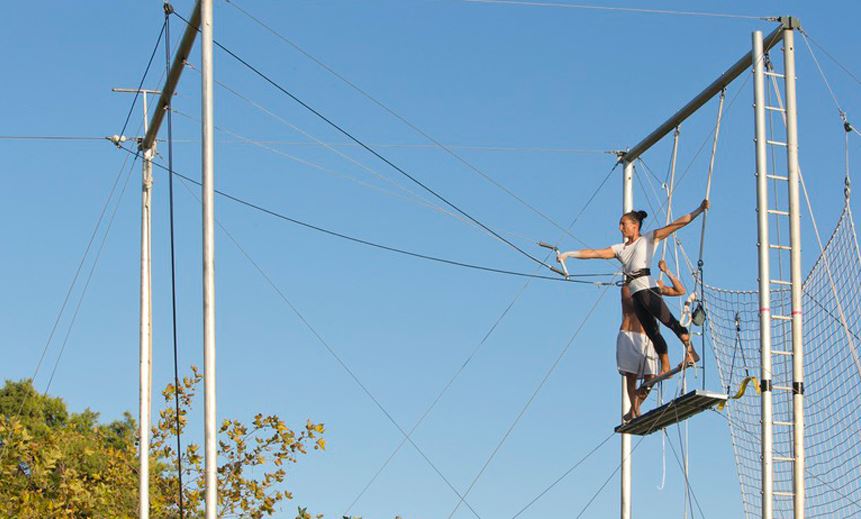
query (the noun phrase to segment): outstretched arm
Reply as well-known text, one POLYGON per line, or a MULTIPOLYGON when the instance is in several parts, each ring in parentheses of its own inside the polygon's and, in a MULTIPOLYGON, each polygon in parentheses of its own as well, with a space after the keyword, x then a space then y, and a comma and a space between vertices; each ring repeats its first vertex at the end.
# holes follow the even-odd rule
POLYGON ((557 261, 562 262, 569 258, 586 259, 612 259, 616 257, 611 247, 603 249, 584 249, 565 252, 562 252, 557 255, 557 261))
POLYGON ((664 239, 673 233, 689 224, 700 214, 709 208, 710 204, 708 200, 703 200, 699 207, 693 211, 677 219, 673 222, 666 226, 658 229, 654 231, 654 239, 659 240, 664 239))
POLYGON ((683 296, 687 291, 678 278, 677 278, 668 270, 666 262, 664 260, 660 260, 658 264, 660 270, 667 275, 673 286, 668 287, 661 284, 660 291, 662 295, 671 296, 683 296))

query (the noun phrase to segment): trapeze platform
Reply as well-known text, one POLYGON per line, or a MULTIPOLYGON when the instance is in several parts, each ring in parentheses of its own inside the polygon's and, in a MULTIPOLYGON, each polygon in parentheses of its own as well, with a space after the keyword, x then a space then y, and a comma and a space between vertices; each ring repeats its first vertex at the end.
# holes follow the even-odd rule
POLYGON ((663 429, 709 409, 728 400, 728 395, 699 390, 693 390, 624 424, 617 426, 614 432, 644 436, 663 429))

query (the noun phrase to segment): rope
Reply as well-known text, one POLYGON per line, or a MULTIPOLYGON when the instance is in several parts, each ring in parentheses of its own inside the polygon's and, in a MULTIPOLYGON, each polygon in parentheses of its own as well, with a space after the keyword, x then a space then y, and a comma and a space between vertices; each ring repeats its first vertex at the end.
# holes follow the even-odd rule
MULTIPOLYGON (((171 285, 172 336, 173 342, 174 392, 176 444, 177 450, 176 461, 178 481, 178 509, 180 519, 185 517, 184 506, 182 466, 182 453, 179 391, 180 385, 178 365, 178 348, 176 276, 175 231, 174 206, 173 146, 172 108, 172 99, 168 98, 165 106, 167 122, 169 208, 169 217, 171 285)), ((165 73, 169 75, 171 64, 170 37, 170 13, 173 9, 169 3, 165 2, 164 7, 165 45, 165 73)))
MULTIPOLYGON (((117 173, 108 195, 101 209, 77 267, 62 302, 44 345, 40 356, 33 373, 30 379, 35 387, 35 381, 41 369, 49 348, 58 329, 60 321, 71 298, 72 293, 76 285, 90 251, 110 205, 130 158, 135 157, 128 171, 131 172, 139 156, 138 152, 127 155, 117 173)), ((0 442, 0 460, 2 460, 8 442, 0 442)), ((27 401, 25 397, 14 416, 20 416, 27 401)), ((124 192, 130 177, 129 175, 122 187, 119 199, 124 192)), ((116 212, 115 209, 110 218, 111 223, 116 212)), ((69 325, 70 330, 74 323, 74 317, 69 325)), ((86 288, 82 292, 80 297, 83 298, 86 288)), ((47 395, 47 386, 42 395, 47 395)), ((51 373, 56 370, 56 363, 51 373)), ((65 339, 63 345, 65 348, 65 339)))
MULTIPOLYGON (((670 165, 668 173, 669 181, 667 185, 667 208, 665 221, 665 225, 669 225, 672 217, 672 200, 674 192, 675 175, 678 153, 680 130, 680 126, 677 126, 674 131, 673 138, 673 144, 670 165)), ((668 243, 668 240, 664 240, 661 259, 665 260, 668 243)), ((659 276, 659 280, 663 279, 663 271, 659 276)))
MULTIPOLYGON (((213 43, 253 73, 290 98, 343 135, 363 148, 439 200, 483 228, 504 243, 532 261, 550 268, 551 266, 536 257, 502 236, 492 229, 453 203, 411 174, 391 161, 355 136, 289 91, 284 87, 225 46, 214 40, 213 43)), ((190 26, 188 21, 179 14, 175 12, 173 13, 190 26)))
MULTIPOLYGON (((510 303, 492 325, 479 343, 467 357, 460 367, 449 380, 410 430, 408 436, 412 435, 430 413, 481 348, 530 285, 532 279, 527 279, 510 303)), ((405 438, 393 451, 351 503, 342 516, 348 516, 351 510, 376 480, 400 450, 406 442, 405 438)), ((573 227, 601 190, 618 165, 614 165, 567 227, 573 227)), ((549 259, 549 255, 545 260, 549 259)))
MULTIPOLYGON (((277 37, 373 103, 391 115, 411 129, 429 141, 436 147, 442 150, 482 178, 508 195, 535 214, 562 232, 580 243, 585 243, 572 234, 569 229, 563 227, 543 212, 534 206, 454 151, 451 146, 444 144, 394 110, 322 61, 277 31, 230 0, 224 0, 227 4, 232 6, 256 23, 277 37)), ((599 153, 607 153, 605 150, 599 153)))
POLYGON ((550 367, 538 385, 495 447, 458 502, 448 516, 448 519, 452 518, 471 491, 511 433, 517 425, 554 371, 592 316, 609 287, 605 287, 600 293, 592 306, 569 341, 562 349, 554 362, 550 367))
MULTIPOLYGON (((216 219, 217 225, 276 293, 337 363, 341 366, 359 387, 371 400, 383 414, 407 440, 457 496, 462 498, 469 509, 474 515, 480 519, 480 516, 447 478, 416 443, 410 438, 408 434, 354 372, 293 303, 289 300, 285 294, 274 282, 265 271, 250 255, 222 223, 216 219)), ((173 173, 178 177, 190 183, 197 185, 199 184, 177 173, 173 173)), ((186 186, 186 190, 199 202, 199 197, 186 186)))
POLYGON ((819 73, 831 97, 840 116, 845 120, 845 113, 841 107, 836 95, 827 78, 812 48, 804 31, 801 31, 801 35, 819 73))
POLYGON ((564 479, 572 472, 612 438, 615 436, 615 432, 611 432, 606 438, 584 456, 575 463, 572 467, 567 470, 521 509, 511 518, 515 519, 518 517, 560 482, 564 479))
POLYGON ((546 7, 617 12, 685 16, 712 17, 753 20, 764 20, 769 21, 773 18, 768 17, 722 13, 670 10, 664 9, 651 9, 618 7, 602 6, 587 4, 577 4, 553 2, 543 2, 516 0, 462 0, 467 3, 495 4, 537 7, 546 7))
MULTIPOLYGON (((293 218, 250 202, 220 190, 215 190, 216 194, 239 204, 297 225, 339 238, 383 250, 417 258, 471 269, 528 278, 550 280, 554 281, 602 286, 613 286, 617 283, 604 281, 589 281, 573 278, 592 277, 606 277, 614 275, 609 273, 592 273, 571 275, 568 279, 556 276, 539 275, 496 268, 467 263, 419 253, 374 242, 334 231, 293 218)), ((178 177, 197 185, 201 183, 174 170, 173 174, 178 177)), ((153 160, 153 165, 158 168, 167 171, 167 167, 153 160)), ((134 153, 131 149, 121 147, 125 152, 134 153)))
MULTIPOLYGON (((222 126, 216 125, 216 130, 229 135, 244 143, 253 145, 298 163, 338 178, 349 180, 363 187, 381 192, 390 196, 403 199, 431 209, 473 226, 484 232, 485 231, 465 218, 430 202, 370 167, 329 146, 327 148, 373 174, 373 175, 403 192, 399 193, 371 183, 349 174, 339 172, 265 144, 264 142, 246 137, 222 126)), ((174 108, 176 114, 199 123, 201 120, 174 108)), ((315 140, 316 138, 297 127, 284 121, 289 126, 315 140)), ((216 83, 230 91, 230 89, 217 81, 216 83)))
POLYGON ((144 82, 147 76, 161 42, 161 40, 165 33, 166 25, 163 23, 156 42, 154 46, 150 57, 135 93, 133 100, 121 130, 117 136, 121 137, 124 135, 128 125, 144 82))

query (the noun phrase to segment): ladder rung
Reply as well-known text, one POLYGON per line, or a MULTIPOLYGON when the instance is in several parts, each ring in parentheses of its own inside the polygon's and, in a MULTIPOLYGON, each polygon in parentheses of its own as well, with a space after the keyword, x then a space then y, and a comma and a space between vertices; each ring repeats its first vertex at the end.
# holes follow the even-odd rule
POLYGON ((791 422, 779 421, 772 421, 773 425, 785 426, 789 427, 793 426, 793 423, 791 422))
POLYGON ((776 390, 791 391, 789 392, 793 391, 793 388, 788 386, 773 385, 772 388, 772 389, 776 390))
POLYGON ((786 497, 792 497, 796 494, 794 492, 780 491, 773 491, 773 495, 775 496, 786 497))
POLYGON ((788 177, 784 176, 769 174, 766 175, 768 179, 786 181, 788 181, 788 177))
POLYGON ((765 105, 766 110, 781 112, 785 112, 785 109, 778 107, 776 107, 765 105))
POLYGON ((793 355, 793 351, 779 350, 772 350, 772 354, 775 355, 789 356, 793 355))
POLYGON ((783 78, 786 77, 782 74, 774 72, 765 71, 764 74, 767 76, 774 77, 783 78))
POLYGON ((787 143, 781 141, 769 140, 771 139, 767 140, 767 144, 777 146, 787 147, 787 143))
POLYGON ((769 248, 783 250, 791 250, 791 247, 786 245, 779 245, 769 244, 769 248))
POLYGON ((773 279, 769 281, 771 282, 771 283, 779 285, 791 285, 791 282, 789 281, 781 280, 777 279, 773 279))
POLYGON ((772 318, 776 320, 791 321, 793 317, 789 316, 776 314, 771 316, 772 318))
POLYGON ((772 460, 780 462, 794 462, 795 458, 791 457, 781 456, 773 456, 772 460))
POLYGON ((771 214, 783 216, 789 216, 789 212, 787 211, 772 209, 768 209, 768 214, 771 214))

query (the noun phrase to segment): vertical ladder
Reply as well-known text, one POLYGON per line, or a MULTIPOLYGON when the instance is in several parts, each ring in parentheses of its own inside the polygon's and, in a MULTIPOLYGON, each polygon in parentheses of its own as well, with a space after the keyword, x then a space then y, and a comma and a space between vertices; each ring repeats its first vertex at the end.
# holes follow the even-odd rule
POLYGON ((798 150, 794 52, 794 29, 798 28, 797 20, 783 17, 784 73, 780 74, 766 66, 767 56, 763 53, 762 32, 755 32, 753 38, 753 57, 755 101, 758 234, 760 307, 762 448, 762 519, 773 519, 775 499, 791 499, 794 519, 804 519, 804 452, 802 314, 801 299, 802 295, 798 150), (786 105, 768 106, 764 93, 766 77, 783 79, 786 105), (774 391, 791 395, 792 404, 791 421, 774 419, 773 406, 774 391), (767 112, 778 112, 786 124, 785 140, 768 139, 765 120, 767 112), (771 333, 773 324, 790 325, 792 349, 773 349, 771 333), (774 471, 775 463, 792 465, 792 490, 774 490, 774 471), (786 152, 786 174, 768 170, 767 152, 776 148, 786 152), (769 203, 768 188, 774 182, 786 187, 788 206, 783 209, 769 203), (771 291, 788 289, 791 294, 790 313, 772 308, 771 291), (793 438, 791 453, 775 453, 773 447, 774 427, 793 438), (791 386, 788 380, 773 381, 773 361, 781 362, 791 358, 792 370, 791 386), (772 251, 779 260, 788 255, 790 262, 790 277, 785 280, 781 269, 775 278, 771 271, 772 251), (770 235, 770 220, 776 229, 789 228, 789 243, 773 242, 770 235))

